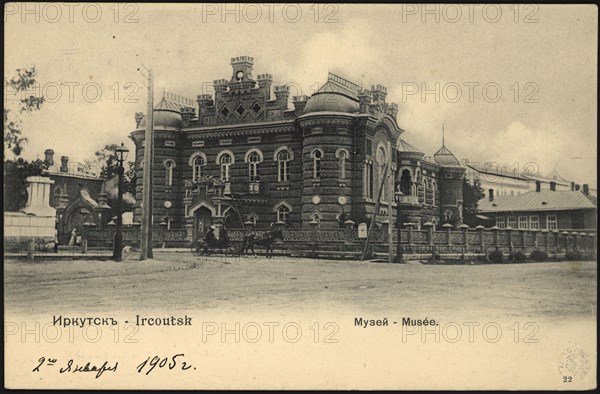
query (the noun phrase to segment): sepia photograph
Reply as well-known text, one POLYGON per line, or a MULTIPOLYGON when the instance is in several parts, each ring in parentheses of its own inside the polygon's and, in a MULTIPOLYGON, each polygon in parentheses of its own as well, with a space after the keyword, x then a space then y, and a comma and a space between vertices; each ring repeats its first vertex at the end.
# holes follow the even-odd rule
POLYGON ((3 161, 4 387, 8 389, 367 390, 589 390, 597 388, 597 203, 598 9, 596 5, 499 4, 157 3, 93 3, 9 2, 4 4, 4 154, 3 161))

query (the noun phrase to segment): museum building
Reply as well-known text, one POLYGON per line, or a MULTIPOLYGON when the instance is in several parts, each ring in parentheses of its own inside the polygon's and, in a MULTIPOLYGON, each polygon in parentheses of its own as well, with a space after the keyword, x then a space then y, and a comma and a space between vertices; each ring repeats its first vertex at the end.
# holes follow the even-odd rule
MULTIPOLYGON (((430 158, 402 138, 403 131, 397 124, 398 104, 386 101, 387 87, 375 84, 370 91, 330 72, 326 82, 311 96, 295 96, 290 100, 288 86, 274 86, 272 74, 253 75, 253 57, 242 56, 231 59, 231 78, 214 80, 214 95, 200 94, 193 106, 190 100, 177 100, 165 94, 154 108, 152 179, 153 225, 174 229, 188 229, 188 238, 201 236, 212 223, 224 224, 228 228, 238 228, 250 223, 258 229, 265 229, 278 222, 292 228, 306 228, 317 222, 321 228, 337 228, 348 223, 369 223, 375 211, 377 195, 381 195, 376 221, 395 220, 398 202, 403 222, 442 224, 448 222, 457 225, 462 223, 462 180, 466 170, 444 145, 430 158)), ((143 113, 136 113, 136 128, 130 135, 136 146, 137 183, 134 222, 141 222, 141 212, 144 144, 146 121, 143 113)))

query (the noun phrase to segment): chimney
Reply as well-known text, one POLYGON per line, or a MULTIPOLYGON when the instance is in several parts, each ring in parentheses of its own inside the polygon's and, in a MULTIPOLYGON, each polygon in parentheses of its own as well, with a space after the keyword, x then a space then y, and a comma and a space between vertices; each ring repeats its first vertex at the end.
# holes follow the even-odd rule
POLYGON ((575 191, 579 191, 581 187, 579 184, 576 184, 575 187, 575 191))
POLYGON ((589 184, 583 184, 583 192, 585 195, 589 195, 589 184))
POLYGON ((378 84, 373 86, 372 87, 371 92, 372 90, 374 104, 381 104, 385 103, 385 101, 387 94, 387 88, 384 86, 378 84))
POLYGON ((213 102, 212 97, 210 94, 203 94, 197 96, 198 109, 199 111, 198 116, 199 124, 202 125, 204 116, 205 116, 210 112, 208 108, 213 106, 213 102))
POLYGON ((489 189, 489 201, 493 201, 494 199, 494 191, 493 189, 489 189))
POLYGON ((68 166, 68 156, 62 156, 61 159, 61 164, 60 171, 63 172, 67 172, 69 171, 68 166))
POLYGON ((54 163, 53 157, 54 153, 55 152, 51 149, 47 149, 44 151, 45 157, 44 161, 49 165, 53 165, 54 163))
POLYGON ((258 80, 259 87, 265 100, 268 101, 271 99, 271 95, 272 75, 270 74, 260 74, 262 75, 258 75, 257 82, 258 80))
POLYGON ((556 182, 551 181, 550 184, 550 190, 552 191, 556 191, 556 182))
POLYGON ((536 181, 536 192, 540 192, 541 190, 541 183, 540 181, 536 181))
POLYGON ((195 117, 195 109, 192 107, 187 107, 187 106, 181 108, 181 117, 184 124, 185 125, 189 125, 190 121, 195 117))
POLYGON ((294 96, 293 99, 295 115, 298 116, 302 114, 308 100, 308 96, 304 95, 300 95, 302 96, 294 96))
POLYGON ((287 110, 288 106, 289 89, 288 86, 284 85, 282 86, 277 86, 275 87, 275 91, 276 101, 279 108, 283 111, 287 110))
POLYGON ((359 92, 358 96, 360 104, 359 105, 359 112, 362 113, 368 113, 369 111, 369 105, 370 107, 372 101, 372 97, 370 91, 365 89, 360 91, 359 92))
POLYGON ((136 128, 139 128, 140 124, 144 117, 144 113, 142 112, 136 112, 135 114, 136 128))

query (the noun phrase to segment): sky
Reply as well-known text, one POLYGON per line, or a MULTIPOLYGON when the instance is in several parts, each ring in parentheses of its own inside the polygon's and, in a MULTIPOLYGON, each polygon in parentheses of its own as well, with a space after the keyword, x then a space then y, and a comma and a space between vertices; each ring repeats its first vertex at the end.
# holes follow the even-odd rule
MULTIPOLYGON (((543 175, 555 170, 566 179, 597 186, 597 8, 591 5, 402 5, 220 4, 162 4, 60 3, 30 4, 8 3, 5 7, 5 79, 11 77, 16 69, 34 65, 38 71, 39 89, 47 100, 40 111, 22 117, 24 134, 29 140, 22 156, 27 159, 43 158, 44 149, 54 148, 56 157, 68 156, 72 162, 93 159, 95 151, 107 144, 124 142, 132 151, 133 144, 128 137, 135 127, 134 113, 146 110, 147 84, 143 69, 151 67, 155 77, 154 97, 158 100, 165 91, 194 99, 199 94, 210 93, 212 80, 231 77, 230 57, 245 55, 255 57, 253 75, 272 73, 275 84, 289 84, 292 95, 310 94, 326 82, 328 70, 367 88, 378 83, 388 88, 387 101, 399 104, 398 123, 405 132, 402 137, 430 156, 441 146, 443 124, 446 146, 461 160, 480 163, 493 162, 518 170, 537 168, 543 175)), ((15 96, 5 90, 8 106, 14 105, 15 96)))

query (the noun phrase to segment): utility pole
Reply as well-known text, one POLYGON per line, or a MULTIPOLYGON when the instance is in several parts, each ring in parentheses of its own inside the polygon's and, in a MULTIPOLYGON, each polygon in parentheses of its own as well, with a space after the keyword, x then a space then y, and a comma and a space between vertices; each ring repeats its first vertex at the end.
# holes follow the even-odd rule
MULTIPOLYGON (((388 169, 389 167, 388 175, 391 179, 391 187, 385 189, 387 191, 389 190, 387 198, 388 198, 388 222, 389 220, 388 229, 388 253, 389 257, 388 262, 393 263, 394 262, 393 253, 393 209, 392 205, 394 200, 394 191, 395 193, 394 184, 393 157, 392 152, 391 143, 389 140, 387 144, 388 156, 388 169)), ((383 180, 387 182, 387 179, 383 180)))
POLYGON ((152 225, 152 187, 153 136, 153 79, 152 70, 148 68, 148 98, 146 120, 146 126, 144 142, 144 163, 143 170, 142 205, 141 236, 141 243, 140 260, 144 260, 148 258, 152 258, 152 233, 151 229, 152 225))

